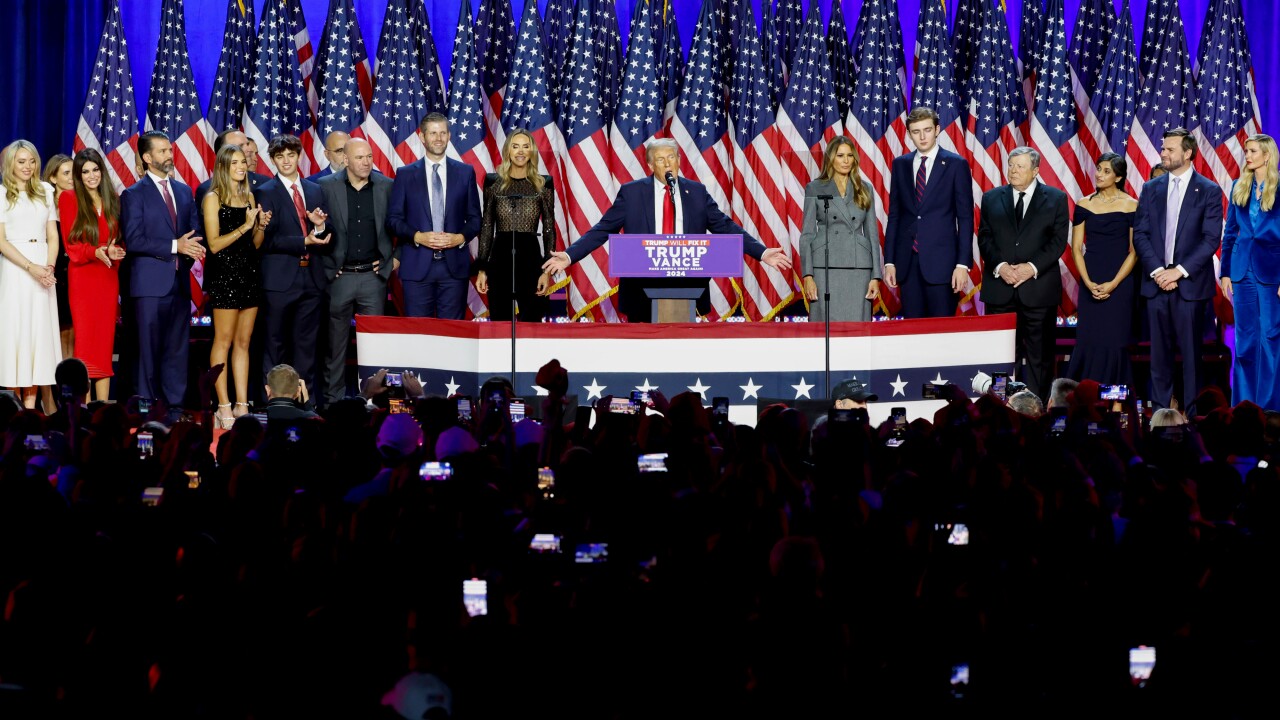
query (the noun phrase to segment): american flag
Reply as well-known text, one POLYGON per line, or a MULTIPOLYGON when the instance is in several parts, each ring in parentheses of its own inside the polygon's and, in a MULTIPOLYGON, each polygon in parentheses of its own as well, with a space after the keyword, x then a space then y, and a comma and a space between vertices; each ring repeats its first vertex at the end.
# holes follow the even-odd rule
POLYGON ((781 52, 775 41, 777 34, 776 28, 777 24, 773 15, 766 7, 762 7, 761 50, 763 64, 768 78, 772 106, 776 108, 781 99, 786 87, 786 77, 781 52))
POLYGON ((675 115, 677 101, 680 94, 686 69, 675 13, 671 6, 671 0, 650 3, 654 17, 652 26, 654 34, 655 52, 658 57, 658 78, 662 88, 664 133, 666 126, 675 115))
POLYGON ((1025 99, 1029 112, 1034 105, 1036 76, 1039 70, 1043 50, 1042 43, 1045 22, 1044 11, 1045 0, 1023 0, 1022 21, 1019 36, 1019 59, 1025 99))
POLYGON ((1201 40, 1199 77, 1200 81, 1200 124, 1196 131, 1199 148, 1196 158, 1197 168, 1201 173, 1215 180, 1222 188, 1224 196, 1230 192, 1233 180, 1239 176, 1245 140, 1250 136, 1261 132, 1261 121, 1257 110, 1256 89, 1253 78, 1252 63, 1240 0, 1216 0, 1207 12, 1210 30, 1201 40))
POLYGON ((796 279, 803 276, 805 269, 800 266, 799 236, 803 228, 804 194, 806 185, 820 174, 826 145, 844 130, 827 63, 827 51, 821 20, 820 8, 815 3, 811 7, 800 45, 793 59, 791 80, 777 113, 776 125, 779 135, 779 149, 785 193, 785 218, 788 231, 788 244, 783 245, 793 260, 796 279))
POLYGON ((981 34, 991 6, 991 0, 959 0, 955 16, 952 42, 955 57, 953 69, 962 116, 967 112, 971 93, 971 86, 974 81, 975 66, 978 61, 978 48, 981 34))
MULTIPOLYGON (((597 100, 601 85, 603 58, 598 57, 590 20, 594 15, 593 3, 611 0, 580 0, 577 9, 578 16, 568 55, 571 59, 563 85, 561 119, 567 151, 564 162, 566 184, 564 188, 570 242, 575 241, 598 221, 612 203, 617 191, 617 186, 608 167, 608 126, 603 107, 597 100)), ((619 318, 610 297, 616 291, 615 282, 603 273, 609 251, 607 243, 581 261, 570 266, 569 304, 576 318, 589 314, 595 319, 616 322, 619 318)))
POLYGON ((485 139, 495 163, 500 161, 501 149, 507 137, 501 121, 503 104, 510 77, 513 51, 515 44, 515 33, 510 0, 481 0, 478 17, 475 24, 474 45, 483 93, 482 100, 487 131, 485 139))
POLYGON ((856 70, 852 57, 847 27, 844 18, 840 0, 834 0, 827 32, 828 63, 839 108, 839 114, 842 119, 848 114, 856 70))
POLYGON ((1156 63, 1166 44, 1163 38, 1166 19, 1172 16, 1178 16, 1180 21, 1180 11, 1177 0, 1148 0, 1147 4, 1142 41, 1139 51, 1139 73, 1144 83, 1154 72, 1156 63))
MULTIPOLYGON (((1103 152, 1107 142, 1106 134, 1092 109, 1092 98, 1103 68, 1105 55, 1116 19, 1111 0, 1086 0, 1080 7, 1068 57, 1072 72, 1072 90, 1075 102, 1078 121, 1078 132, 1085 159, 1095 159, 1103 152)), ((1092 163, 1087 163, 1090 170, 1087 174, 1091 176, 1092 163)))
MULTIPOLYGON (((786 201, 785 189, 782 184, 783 170, 776 148, 781 142, 773 111, 767 72, 763 62, 760 36, 755 33, 743 33, 733 51, 738 57, 730 94, 729 123, 734 165, 731 215, 736 222, 768 247, 789 248, 790 239, 785 220, 781 213, 786 201)), ((752 262, 744 264, 742 291, 743 315, 752 320, 768 320, 794 299, 795 293, 786 274, 768 266, 752 262)), ((754 13, 748 3, 743 10, 746 21, 754 26, 754 13)))
POLYGON ((947 12, 943 0, 925 0, 918 23, 915 59, 915 75, 912 98, 912 107, 930 107, 940 116, 941 131, 938 142, 945 149, 965 156, 966 152, 957 94, 955 87, 951 45, 947 32, 947 12))
POLYGON ((240 128, 245 104, 252 91, 252 61, 256 53, 255 22, 253 4, 244 0, 228 0, 228 6, 220 58, 206 114, 211 143, 215 135, 225 130, 240 128))
MULTIPOLYGON (((748 29, 743 25, 745 17, 740 8, 741 0, 719 0, 716 9, 720 34, 720 46, 729 49, 740 47, 739 40, 745 32, 758 32, 754 25, 748 29)), ((721 59, 723 68, 722 77, 727 87, 732 85, 735 65, 738 59, 735 52, 722 52, 721 59)))
POLYGON ((182 181, 191 187, 195 187, 209 177, 214 158, 208 130, 200 110, 188 52, 185 29, 185 9, 183 0, 164 0, 161 10, 161 29, 151 81, 145 130, 159 130, 169 137, 173 145, 173 160, 175 169, 182 181))
POLYGON ((418 43, 410 3, 421 4, 416 0, 391 0, 387 7, 379 42, 373 100, 362 124, 351 135, 364 138, 370 143, 376 168, 388 176, 394 176, 397 169, 422 157, 425 150, 417 133, 419 120, 430 112, 418 67, 418 43))
MULTIPOLYGON (((711 197, 721 209, 730 207, 729 198, 732 187, 732 160, 725 107, 726 87, 722 77, 723 63, 720 54, 726 49, 719 46, 720 34, 714 0, 703 0, 689 56, 689 70, 669 132, 680 146, 682 174, 704 184, 711 197)), ((739 304, 736 283, 729 279, 718 279, 710 283, 711 317, 716 320, 733 314, 739 304)))
POLYGON ((618 104, 624 54, 615 6, 613 0, 597 0, 591 20, 595 41, 595 48, 599 59, 598 66, 600 85, 598 96, 603 108, 606 123, 611 121, 618 104))
POLYGON ((544 49, 546 53, 547 91, 557 112, 566 79, 568 54, 572 44, 573 34, 574 4, 572 0, 548 0, 545 10, 541 29, 544 49))
MULTIPOLYGON (((410 21, 417 57, 417 64, 421 85, 425 99, 426 113, 437 112, 444 113, 449 109, 443 74, 430 23, 423 3, 419 0, 408 0, 410 21)), ((379 71, 375 65, 375 74, 379 71)))
MULTIPOLYGON (((975 189, 976 210, 980 210, 980 200, 982 193, 1004 184, 1008 153, 1023 143, 1022 126, 1028 119, 1004 11, 988 6, 977 20, 980 27, 974 51, 978 60, 973 68, 975 75, 971 82, 967 117, 967 140, 975 189)), ((962 308, 972 307, 981 312, 978 296, 983 278, 975 236, 974 265, 970 273, 971 288, 967 289, 961 304, 962 308)), ((979 225, 975 214, 975 229, 979 225)))
POLYGON ((767 42, 770 38, 773 43, 773 56, 777 58, 782 65, 784 84, 789 82, 793 69, 793 59, 802 41, 805 22, 803 7, 800 0, 775 0, 773 15, 773 36, 766 36, 767 42))
POLYGON ((645 158, 645 144, 662 132, 664 114, 663 89, 659 74, 661 66, 653 60, 660 53, 655 46, 654 22, 659 19, 649 10, 647 2, 637 7, 630 26, 628 50, 624 68, 620 104, 613 118, 609 139, 611 150, 609 157, 612 174, 619 185, 644 177, 649 174, 645 158))
MULTIPOLYGON (((890 10, 894 0, 866 0, 861 9, 859 25, 863 33, 862 56, 855 81, 852 105, 846 119, 846 133, 859 148, 861 174, 871 185, 880 241, 882 244, 887 217, 892 160, 907 151, 905 119, 906 115, 905 96, 896 59, 902 46, 901 30, 890 10)), ((888 317, 897 316, 899 309, 898 298, 884 285, 878 309, 888 317)))
MULTIPOLYGON (((283 134, 299 135, 311 125, 296 43, 296 37, 291 19, 290 0, 275 0, 268 5, 258 32, 256 61, 253 65, 253 86, 251 98, 245 107, 243 122, 246 135, 255 140, 259 148, 258 171, 274 175, 275 169, 265 151, 272 137, 283 134)), ((303 176, 307 174, 306 169, 300 169, 303 176)))
MULTIPOLYGON (((1144 77, 1127 149, 1130 175, 1137 178, 1148 178, 1151 167, 1160 162, 1159 157, 1163 132, 1179 127, 1193 129, 1196 125, 1196 84, 1191 70, 1182 20, 1175 7, 1174 12, 1162 19, 1163 26, 1157 36, 1159 44, 1151 58, 1152 74, 1144 77)), ((1141 184, 1136 188, 1141 193, 1141 184)))
MULTIPOLYGON (((1039 177, 1042 182, 1065 191, 1071 206, 1091 186, 1094 162, 1079 138, 1075 98, 1072 91, 1074 74, 1067 59, 1063 0, 1050 0, 1046 9, 1045 44, 1038 78, 1035 107, 1030 121, 1029 144, 1041 154, 1039 177)), ((1078 294, 1078 284, 1068 246, 1059 262, 1063 296, 1060 307, 1063 316, 1074 315, 1078 294)))
POLYGON ((118 192, 136 182, 135 165, 135 152, 138 135, 138 127, 127 47, 120 16, 119 1, 115 0, 105 21, 103 33, 84 106, 78 123, 74 146, 76 152, 90 147, 99 150, 107 161, 109 174, 118 192))
POLYGON ((316 171, 324 170, 329 164, 324 154, 326 137, 332 132, 339 131, 348 133, 362 124, 373 95, 372 72, 359 25, 351 0, 330 0, 328 13, 316 61, 316 69, 313 85, 319 92, 319 106, 314 127, 302 138, 304 151, 316 171))
POLYGON ((1106 52, 1116 21, 1116 16, 1111 0, 1083 0, 1080 5, 1069 51, 1069 60, 1081 85, 1090 97, 1094 91, 1103 68, 1106 52))
MULTIPOLYGON (((1098 149, 1103 152, 1110 151, 1124 155, 1135 112, 1140 83, 1137 71, 1137 59, 1134 47, 1132 17, 1129 6, 1129 0, 1125 0, 1115 31, 1111 35, 1104 61, 1090 105, 1090 113, 1097 121, 1104 145, 1098 149)), ((1140 186, 1145 178, 1131 173, 1128 183, 1136 188, 1140 186)))
MULTIPOLYGON (((555 230, 557 250, 562 250, 569 244, 565 211, 565 184, 562 160, 566 155, 564 138, 556 122, 546 77, 546 57, 540 30, 542 25, 537 12, 537 0, 527 0, 517 34, 518 40, 501 118, 506 133, 522 127, 531 132, 538 149, 541 173, 552 177, 555 193, 555 230)), ((566 274, 556 278, 558 289, 568 282, 566 274)))
POLYGON ((486 141, 488 135, 485 113, 484 92, 479 72, 470 0, 463 0, 460 6, 450 76, 449 110, 448 114, 451 134, 450 155, 472 166, 479 182, 500 163, 500 153, 486 141))
MULTIPOLYGON (((285 17, 296 48, 298 66, 302 79, 305 99, 309 114, 307 126, 302 133, 294 133, 302 136, 311 131, 316 119, 319 107, 319 97, 314 80, 315 58, 300 0, 283 0, 285 17)), ((299 170, 303 178, 317 172, 320 168, 313 165, 305 151, 299 161, 299 170)), ((303 144, 305 148, 309 142, 304 137, 303 144)))

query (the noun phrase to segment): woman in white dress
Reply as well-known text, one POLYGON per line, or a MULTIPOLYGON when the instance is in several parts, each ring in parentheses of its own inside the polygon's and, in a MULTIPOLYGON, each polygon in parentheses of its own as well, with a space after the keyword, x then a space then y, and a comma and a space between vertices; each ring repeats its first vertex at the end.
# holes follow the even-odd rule
POLYGON ((52 187, 40 179, 40 160, 36 148, 29 141, 17 140, 5 148, 0 158, 0 179, 4 188, 0 192, 0 290, 0 387, 14 388, 27 408, 35 408, 37 386, 55 384, 55 367, 62 360, 54 272, 59 246, 52 187))

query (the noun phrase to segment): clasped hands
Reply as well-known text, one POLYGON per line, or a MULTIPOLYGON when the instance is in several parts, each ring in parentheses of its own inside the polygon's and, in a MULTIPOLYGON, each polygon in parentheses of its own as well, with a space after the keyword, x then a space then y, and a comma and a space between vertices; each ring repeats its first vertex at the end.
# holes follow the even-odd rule
POLYGON ((104 246, 99 246, 95 252, 95 257, 109 268, 113 267, 113 262, 119 262, 125 257, 126 253, 124 248, 115 245, 114 241, 104 246))
POLYGON ((439 251, 453 248, 465 244, 465 238, 460 234, 454 233, 427 231, 421 231, 414 234, 413 242, 417 245, 439 251))
POLYGON ((1182 273, 1176 268, 1166 268, 1156 272, 1152 277, 1160 290, 1168 292, 1177 289, 1178 283, 1183 277, 1182 273))
POLYGON ((1023 263, 1015 265, 1009 263, 1005 263, 999 267, 998 273, 999 277, 1008 284, 1017 287, 1023 283, 1035 277, 1035 270, 1033 265, 1029 263, 1023 263))
MULTIPOLYGON (((326 221, 328 216, 321 208, 315 208, 307 213, 307 217, 315 228, 322 228, 326 221)), ((316 234, 317 230, 313 229, 304 239, 304 245, 308 246, 313 245, 325 245, 329 243, 331 239, 327 236, 319 238, 316 234)))

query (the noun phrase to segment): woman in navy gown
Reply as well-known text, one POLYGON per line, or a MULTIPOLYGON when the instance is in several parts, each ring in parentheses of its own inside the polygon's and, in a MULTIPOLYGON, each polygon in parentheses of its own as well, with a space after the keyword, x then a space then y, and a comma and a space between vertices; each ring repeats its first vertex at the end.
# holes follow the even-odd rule
POLYGON ((1104 153, 1098 160, 1095 175, 1095 193, 1077 201, 1073 221, 1072 254, 1081 279, 1078 306, 1078 322, 1075 347, 1071 355, 1067 376, 1078 380, 1091 379, 1102 384, 1133 384, 1128 347, 1132 338, 1132 320, 1135 298, 1134 280, 1130 277, 1137 261, 1132 242, 1132 232, 1138 202, 1124 191, 1127 163, 1117 153, 1104 153))

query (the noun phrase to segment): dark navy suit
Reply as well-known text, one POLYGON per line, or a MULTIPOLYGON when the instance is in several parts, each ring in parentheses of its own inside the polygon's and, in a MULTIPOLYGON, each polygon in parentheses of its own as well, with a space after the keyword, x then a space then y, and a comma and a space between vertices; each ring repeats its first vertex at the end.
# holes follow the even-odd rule
POLYGON ((1157 407, 1167 407, 1174 392, 1175 351, 1183 355, 1182 408, 1195 397, 1200 387, 1202 372, 1201 346, 1205 324, 1205 307, 1215 295, 1214 255, 1220 245, 1223 230, 1222 193, 1217 184, 1192 171, 1183 176, 1187 179, 1177 224, 1172 265, 1182 267, 1187 273, 1172 291, 1162 291, 1151 277, 1152 273, 1165 268, 1166 237, 1165 232, 1170 175, 1166 174, 1144 184, 1138 207, 1133 242, 1138 258, 1141 294, 1147 299, 1151 338, 1152 403, 1157 407))
MULTIPOLYGON (((653 234, 660 231, 655 225, 655 193, 659 188, 651 176, 623 184, 610 208, 594 226, 565 250, 573 262, 577 263, 606 242, 610 234, 619 233, 653 234)), ((722 212, 703 184, 681 177, 679 181, 683 234, 742 234, 745 253, 758 261, 766 250, 765 246, 722 212)), ((644 287, 708 287, 706 278, 674 279, 621 278, 619 285, 619 309, 626 315, 629 322, 649 322, 651 318, 651 301, 644 292, 644 287)), ((705 304, 700 304, 700 309, 706 310, 705 304)))
POLYGON ((903 316, 909 318, 954 316, 958 297, 950 288, 951 278, 957 265, 973 266, 974 199, 971 172, 967 163, 954 153, 938 148, 927 172, 927 182, 922 201, 917 204, 915 186, 915 151, 895 158, 892 165, 890 197, 883 256, 886 265, 893 264, 901 295, 903 316), (918 244, 919 252, 913 251, 913 243, 918 244))
MULTIPOLYGON (((427 177, 426 159, 402 167, 396 174, 387 211, 387 227, 398 239, 401 263, 399 270, 407 316, 464 319, 467 302, 467 283, 470 275, 471 253, 467 244, 441 251, 442 259, 434 259, 432 248, 414 244, 414 233, 433 231, 427 177)), ((445 179, 444 227, 439 231, 461 234, 468 242, 479 234, 481 223, 481 207, 475 173, 470 166, 452 159, 445 159, 445 179)))
POLYGON ((187 383, 188 345, 191 313, 189 273, 194 261, 189 256, 174 253, 174 240, 200 227, 197 209, 191 189, 180 181, 171 179, 168 184, 175 203, 177 223, 172 222, 159 187, 148 172, 141 180, 123 192, 121 198, 121 218, 127 255, 127 294, 133 300, 139 343, 137 393, 144 398, 161 398, 172 408, 182 408, 187 383))
MULTIPOLYGON (((289 362, 306 382, 313 398, 317 396, 319 385, 317 373, 317 341, 321 320, 320 315, 327 281, 321 256, 328 251, 329 245, 305 245, 305 237, 314 229, 308 219, 306 228, 301 227, 291 193, 278 177, 263 184, 255 194, 258 204, 271 215, 262 246, 262 280, 264 292, 265 332, 262 370, 265 376, 276 364, 289 362)), ((310 211, 318 207, 328 212, 328 206, 322 190, 317 184, 300 179, 305 208, 310 211)), ((328 223, 321 235, 329 235, 328 223)))

